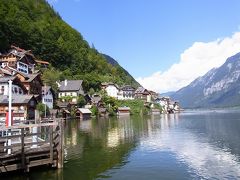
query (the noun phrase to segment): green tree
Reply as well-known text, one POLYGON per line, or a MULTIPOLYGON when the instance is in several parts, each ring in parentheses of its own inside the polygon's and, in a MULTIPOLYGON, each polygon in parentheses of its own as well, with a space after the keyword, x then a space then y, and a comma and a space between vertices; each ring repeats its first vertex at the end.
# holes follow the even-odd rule
POLYGON ((78 107, 84 107, 82 106, 86 105, 86 101, 84 97, 85 96, 79 95, 77 99, 77 103, 78 107))
POLYGON ((40 117, 45 117, 45 113, 47 117, 50 113, 48 106, 42 103, 38 103, 36 108, 39 112, 40 117))

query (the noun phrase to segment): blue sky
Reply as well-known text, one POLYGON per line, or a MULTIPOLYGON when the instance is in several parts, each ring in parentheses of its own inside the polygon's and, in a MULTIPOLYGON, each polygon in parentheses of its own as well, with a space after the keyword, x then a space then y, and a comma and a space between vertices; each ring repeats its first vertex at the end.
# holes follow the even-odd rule
MULTIPOLYGON (((165 73, 175 64, 181 63, 181 56, 197 42, 201 42, 205 43, 214 42, 218 39, 232 38, 234 34, 240 30, 240 16, 239 14, 240 0, 145 0, 47 0, 66 22, 80 32, 90 45, 93 43, 96 48, 101 52, 110 55, 115 59, 136 78, 143 84, 157 91, 175 90, 180 87, 165 88, 166 90, 161 89, 148 84, 143 81, 151 81, 151 79, 144 79, 153 75, 165 73)), ((202 75, 202 72, 197 75, 202 75)))

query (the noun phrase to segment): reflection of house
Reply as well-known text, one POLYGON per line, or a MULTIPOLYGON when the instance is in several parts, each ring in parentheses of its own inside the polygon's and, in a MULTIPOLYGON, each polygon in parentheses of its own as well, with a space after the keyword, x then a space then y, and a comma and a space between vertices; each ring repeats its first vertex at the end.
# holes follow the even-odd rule
POLYGON ((103 117, 108 116, 107 110, 108 109, 102 106, 100 107, 98 107, 98 112, 100 117, 103 117))
POLYGON ((160 110, 156 108, 152 108, 151 110, 151 114, 160 114, 160 110))
MULTIPOLYGON (((34 119, 35 117, 35 111, 37 103, 37 101, 33 95, 13 95, 12 98, 12 104, 13 116, 13 120, 19 120, 34 119)), ((8 109, 8 96, 4 95, 0 95, 0 114, 1 118, 5 119, 6 112, 8 109)))
POLYGON ((118 107, 117 112, 118 115, 130 115, 130 108, 128 107, 118 107))
POLYGON ((141 99, 147 102, 151 102, 151 96, 150 92, 146 89, 142 87, 138 87, 136 91, 135 92, 135 98, 137 99, 141 99))
POLYGON ((102 83, 102 89, 106 91, 108 96, 116 98, 118 98, 118 95, 119 89, 118 85, 115 84, 110 82, 111 83, 102 83))
POLYGON ((42 87, 42 103, 45 104, 51 109, 53 108, 54 97, 54 93, 53 89, 49 86, 46 86, 42 87))
POLYGON ((76 104, 77 103, 77 99, 79 95, 84 95, 83 87, 82 86, 82 82, 84 81, 80 80, 64 80, 66 81, 62 81, 58 84, 59 88, 58 97, 64 101, 64 97, 70 97, 73 99, 70 101, 76 104))
POLYGON ((121 87, 118 94, 118 99, 123 100, 135 99, 134 98, 135 92, 135 88, 131 87, 133 86, 126 85, 126 86, 121 87))
POLYGON ((76 111, 76 117, 84 120, 86 119, 90 119, 91 115, 92 112, 88 109, 86 108, 78 108, 76 111))

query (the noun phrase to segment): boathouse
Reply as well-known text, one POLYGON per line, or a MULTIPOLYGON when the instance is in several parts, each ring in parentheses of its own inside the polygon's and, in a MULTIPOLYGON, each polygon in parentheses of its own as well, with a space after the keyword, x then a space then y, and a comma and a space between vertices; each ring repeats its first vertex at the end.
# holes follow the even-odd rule
POLYGON ((130 115, 130 108, 128 107, 119 107, 117 110, 117 114, 120 115, 130 115))
POLYGON ((91 117, 92 112, 88 109, 86 108, 85 108, 78 108, 76 112, 76 117, 82 119, 83 120, 92 118, 91 117))

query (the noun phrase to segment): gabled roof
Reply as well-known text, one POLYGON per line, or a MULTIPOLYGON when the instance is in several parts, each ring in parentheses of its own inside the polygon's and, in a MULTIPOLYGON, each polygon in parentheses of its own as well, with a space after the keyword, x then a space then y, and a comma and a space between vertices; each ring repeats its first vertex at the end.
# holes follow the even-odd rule
POLYGON ((35 74, 24 74, 25 76, 25 80, 26 78, 25 82, 31 82, 40 74, 36 73, 37 74, 33 73, 35 74))
POLYGON ((54 95, 54 91, 51 86, 42 86, 42 95, 46 95, 47 92, 51 91, 51 92, 54 98, 55 93, 54 95))
POLYGON ((150 94, 148 90, 142 87, 138 87, 136 91, 134 92, 137 94, 144 94, 145 93, 150 94))
POLYGON ((8 83, 9 80, 13 80, 12 81, 16 78, 18 77, 10 76, 3 76, 5 77, 0 77, 0 83, 8 83))
MULTIPOLYGON (((12 104, 28 104, 31 99, 34 99, 36 101, 35 97, 32 95, 12 95, 12 104)), ((0 104, 8 104, 8 96, 6 95, 0 95, 0 104)))
POLYGON ((102 99, 100 95, 93 95, 91 98, 92 103, 99 103, 97 102, 101 101, 101 99, 102 99))
POLYGON ((122 86, 120 89, 124 91, 128 91, 126 90, 131 91, 135 91, 135 88, 129 85, 124 85, 126 86, 122 86))
POLYGON ((66 81, 61 81, 60 84, 59 91, 78 91, 82 89, 81 86, 82 88, 82 82, 84 81, 80 80, 64 80, 66 81))
POLYGON ((118 107, 118 110, 121 111, 121 110, 124 111, 122 110, 126 111, 130 111, 130 107, 118 107))
POLYGON ((57 104, 58 107, 61 108, 66 108, 71 104, 68 102, 64 102, 58 101, 57 104))
POLYGON ((92 113, 89 109, 85 108, 78 108, 77 110, 84 114, 91 114, 92 113))

